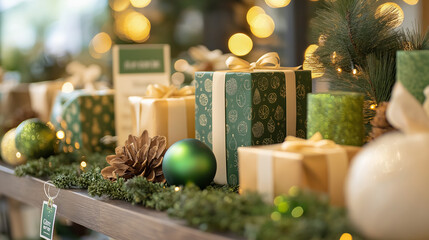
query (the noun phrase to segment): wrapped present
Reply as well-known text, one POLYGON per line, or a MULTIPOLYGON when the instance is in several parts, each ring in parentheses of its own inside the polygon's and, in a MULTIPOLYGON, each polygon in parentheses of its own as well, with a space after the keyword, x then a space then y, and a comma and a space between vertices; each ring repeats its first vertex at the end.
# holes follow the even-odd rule
POLYGON ((347 146, 341 146, 336 144, 330 140, 322 140, 322 135, 318 133, 308 140, 299 139, 299 138, 288 137, 284 143, 265 146, 244 147, 238 148, 239 160, 240 182, 240 191, 257 191, 263 194, 268 202, 272 202, 275 196, 282 194, 287 194, 290 188, 294 186, 311 189, 320 192, 328 193, 332 204, 340 206, 344 204, 344 186, 350 163, 352 158, 360 151, 361 147, 347 146))
POLYGON ((194 138, 195 134, 195 123, 194 119, 195 113, 195 88, 189 86, 178 89, 173 86, 149 85, 145 97, 131 96, 129 99, 132 108, 133 124, 133 134, 139 136, 145 129, 152 135, 157 135, 166 136, 168 146, 170 146, 177 141, 188 138, 194 138))
POLYGON ((5 82, 0 85, 0 117, 8 118, 10 116, 14 115, 18 108, 23 109, 31 109, 31 100, 29 92, 29 84, 19 84, 13 83, 5 82))
POLYGON ((217 172, 214 181, 221 184, 229 184, 234 185, 238 184, 238 163, 237 148, 241 146, 263 145, 283 142, 287 135, 306 137, 307 94, 311 92, 312 86, 311 72, 298 70, 294 68, 284 68, 279 66, 279 58, 277 53, 267 53, 256 62, 251 64, 235 57, 227 58, 227 64, 231 71, 199 72, 195 73, 196 83, 196 138, 202 141, 212 148, 217 160, 217 172))
POLYGON ((83 90, 79 90, 68 93, 60 93, 57 97, 52 111, 51 122, 55 127, 57 131, 64 131, 56 136, 61 139, 61 150, 65 152, 72 152, 78 149, 83 149, 90 152, 98 152, 107 149, 111 149, 115 146, 107 146, 102 144, 101 139, 106 136, 115 136, 114 109, 114 96, 113 91, 100 91, 90 92, 83 90))
POLYGON ((61 91, 64 81, 58 80, 53 81, 48 81, 33 83, 29 83, 29 92, 31 100, 31 106, 34 112, 36 112, 39 118, 43 121, 47 122, 50 118, 52 108, 57 94, 61 91))

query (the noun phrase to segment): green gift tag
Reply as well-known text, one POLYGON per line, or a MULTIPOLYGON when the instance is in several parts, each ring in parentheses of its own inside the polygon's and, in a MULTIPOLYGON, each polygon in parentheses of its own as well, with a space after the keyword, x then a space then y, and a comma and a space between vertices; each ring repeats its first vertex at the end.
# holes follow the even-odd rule
POLYGON ((57 207, 56 205, 52 203, 49 207, 48 201, 44 201, 43 204, 41 217, 40 230, 40 237, 47 240, 52 240, 53 236, 53 232, 57 207))

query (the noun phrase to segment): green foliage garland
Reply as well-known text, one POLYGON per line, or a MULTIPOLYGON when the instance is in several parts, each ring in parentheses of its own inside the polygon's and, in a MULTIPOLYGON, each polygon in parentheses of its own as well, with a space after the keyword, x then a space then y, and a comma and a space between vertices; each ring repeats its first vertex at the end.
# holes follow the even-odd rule
POLYGON ((182 187, 170 186, 159 183, 152 183, 141 177, 135 177, 127 181, 121 178, 115 182, 103 179, 100 170, 106 166, 105 155, 101 154, 93 154, 86 157, 71 155, 64 155, 52 156, 46 159, 29 160, 27 164, 15 168, 16 175, 21 176, 30 175, 52 180, 55 185, 60 188, 78 188, 87 189, 91 196, 107 197, 111 199, 123 200, 161 211, 165 211, 172 217, 182 219, 192 226, 205 231, 226 232, 252 239, 282 239, 286 240, 315 239, 339 239, 343 233, 351 233, 355 240, 361 239, 348 223, 344 209, 330 206, 328 199, 325 195, 320 195, 295 189, 287 196, 278 196, 272 206, 264 202, 261 195, 253 193, 238 194, 238 187, 212 185, 203 190, 193 185, 182 187), (80 164, 83 159, 87 164, 84 169, 80 164))

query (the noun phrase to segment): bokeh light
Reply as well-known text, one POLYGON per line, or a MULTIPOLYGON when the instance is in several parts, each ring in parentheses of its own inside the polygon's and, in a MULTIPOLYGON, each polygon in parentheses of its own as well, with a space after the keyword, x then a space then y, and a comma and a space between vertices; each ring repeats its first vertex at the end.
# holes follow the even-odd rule
POLYGON ((124 29, 126 34, 128 38, 136 42, 142 42, 146 41, 149 37, 151 26, 150 21, 142 14, 134 11, 127 14, 124 20, 124 29))
POLYGON ((284 7, 290 4, 291 0, 265 0, 266 4, 271 7, 274 8, 279 8, 284 7))
POLYGON ((273 221, 277 221, 281 220, 281 214, 278 212, 274 212, 271 214, 271 218, 273 221))
POLYGON ((353 239, 351 234, 347 233, 343 233, 340 238, 340 240, 352 240, 353 239))
POLYGON ((56 135, 58 139, 64 139, 65 135, 64 131, 60 130, 58 131, 57 131, 56 135))
POLYGON ((109 4, 112 9, 113 10, 117 12, 123 11, 123 10, 127 9, 130 4, 130 1, 128 0, 110 0, 109 3, 109 4))
POLYGON ((177 60, 174 64, 174 69, 177 71, 182 72, 186 71, 189 67, 189 63, 185 60, 184 59, 181 59, 177 60))
POLYGON ((151 0, 130 0, 131 3, 133 7, 139 8, 143 8, 147 6, 151 3, 151 0))
POLYGON ((252 6, 248 11, 246 15, 246 19, 249 25, 253 25, 252 24, 257 16, 265 13, 264 9, 258 6, 252 6))
POLYGON ((259 38, 266 38, 272 35, 274 31, 275 27, 275 24, 273 20, 269 15, 265 14, 258 14, 250 24, 250 27, 252 34, 259 38))
POLYGON ((101 32, 94 36, 94 37, 91 42, 95 52, 100 53, 105 53, 109 51, 112 45, 112 41, 110 37, 107 33, 103 32, 101 32))
POLYGON ((401 25, 403 23, 404 19, 404 13, 402 9, 398 4, 391 2, 387 2, 383 4, 382 4, 377 8, 376 13, 376 17, 377 17, 388 14, 393 14, 397 15, 397 17, 398 21, 396 22, 394 26, 397 27, 401 25))
POLYGON ((305 51, 304 56, 304 58, 303 69, 312 71, 312 78, 316 78, 321 77, 324 75, 324 70, 323 65, 319 62, 314 54, 314 52, 318 49, 318 45, 314 44, 310 44, 305 51))
POLYGON ((304 211, 302 207, 298 206, 299 207, 295 207, 291 212, 292 217, 297 218, 301 217, 303 215, 304 211))
POLYGON ((72 83, 70 82, 65 82, 62 86, 62 92, 67 93, 73 92, 74 91, 74 87, 72 83))
POLYGON ((80 165, 82 168, 85 168, 87 165, 88 164, 84 161, 82 161, 80 165))
POLYGON ((418 0, 403 0, 404 2, 410 5, 415 5, 420 1, 418 0))
POLYGON ((229 38, 228 44, 229 50, 235 55, 239 56, 243 56, 247 54, 252 50, 253 46, 253 42, 249 36, 243 33, 237 33, 233 35, 229 38))

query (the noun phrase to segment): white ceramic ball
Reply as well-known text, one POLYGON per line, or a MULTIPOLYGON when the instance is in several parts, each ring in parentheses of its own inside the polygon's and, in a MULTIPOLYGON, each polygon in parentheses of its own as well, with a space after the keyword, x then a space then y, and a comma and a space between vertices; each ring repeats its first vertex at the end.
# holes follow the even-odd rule
POLYGON ((372 239, 429 239, 429 134, 406 135, 396 132, 382 136, 366 146, 355 158, 349 173, 346 192, 346 200, 350 219, 365 236, 372 239))

